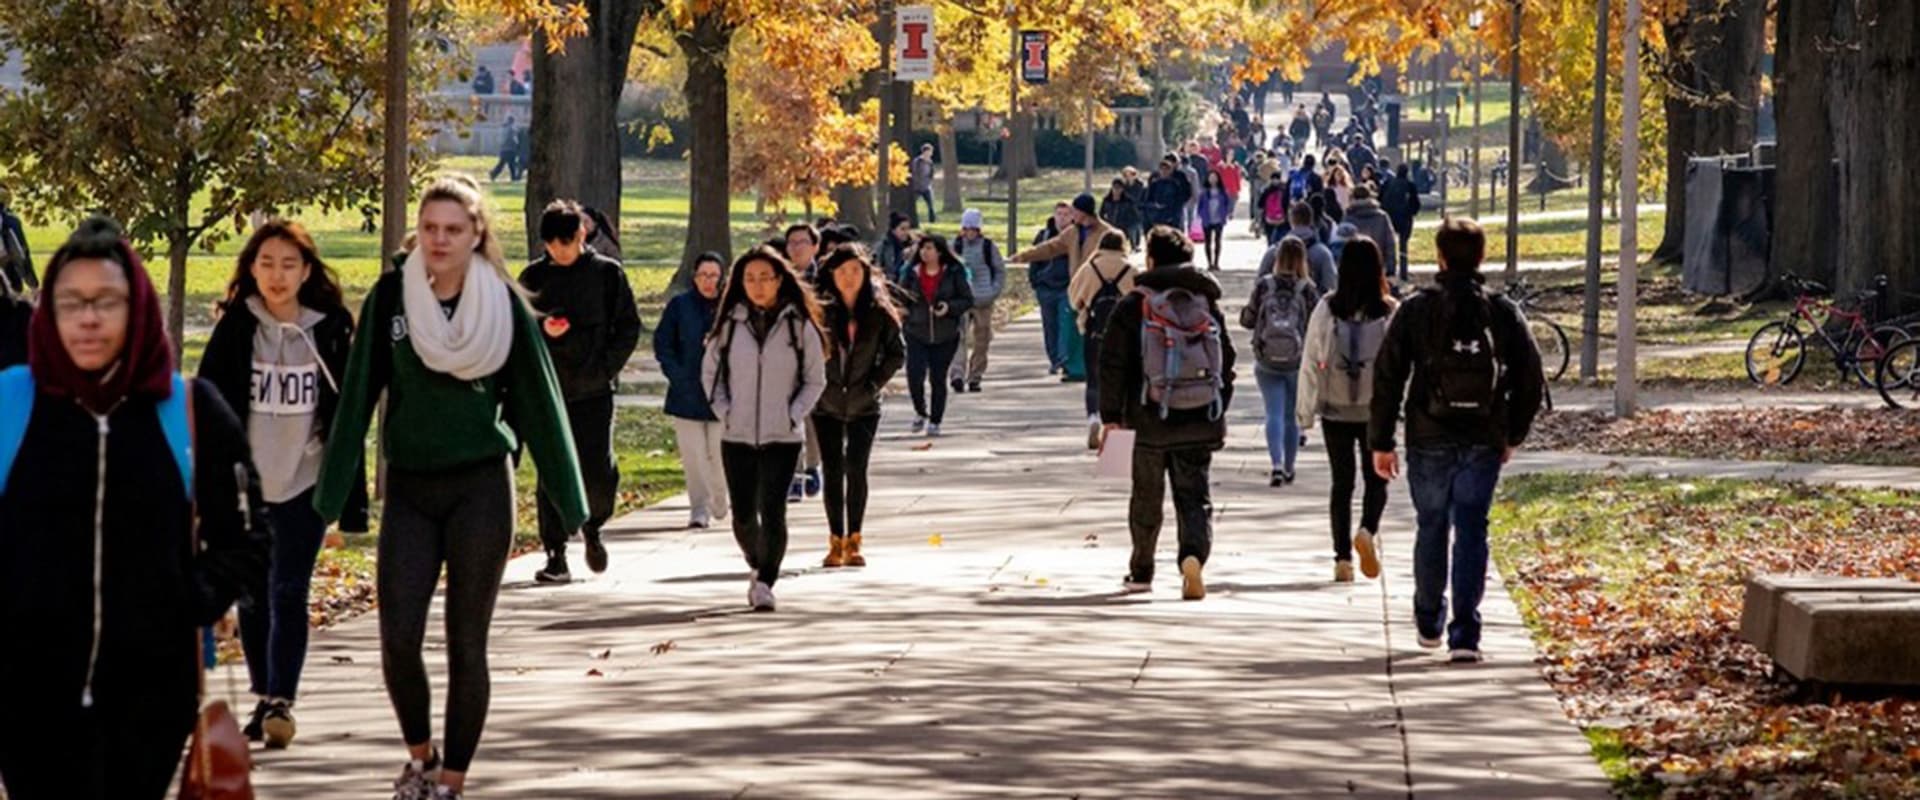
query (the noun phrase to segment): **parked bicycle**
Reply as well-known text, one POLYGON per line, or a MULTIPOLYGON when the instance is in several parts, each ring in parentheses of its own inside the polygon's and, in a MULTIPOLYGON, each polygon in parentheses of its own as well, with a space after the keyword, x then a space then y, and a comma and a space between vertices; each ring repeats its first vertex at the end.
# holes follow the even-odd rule
POLYGON ((1795 304, 1785 319, 1765 325, 1750 339, 1744 358, 1749 379, 1760 386, 1782 386, 1792 383, 1805 365, 1809 340, 1828 349, 1843 380, 1851 377, 1863 386, 1875 386, 1877 366, 1895 346, 1911 338, 1899 325, 1876 323, 1871 316, 1888 283, 1883 275, 1876 279, 1875 288, 1861 293, 1847 308, 1833 301, 1831 289, 1815 281, 1788 274, 1780 279, 1795 296, 1795 304))
POLYGON ((1545 315, 1536 303, 1541 292, 1523 278, 1506 288, 1506 296, 1519 306, 1540 352, 1543 370, 1549 381, 1559 381, 1569 367, 1571 355, 1570 340, 1564 328, 1545 315))
POLYGON ((1908 409, 1920 407, 1920 339, 1909 338, 1889 348, 1887 352, 1877 363, 1875 368, 1874 385, 1885 403, 1892 408, 1908 409))

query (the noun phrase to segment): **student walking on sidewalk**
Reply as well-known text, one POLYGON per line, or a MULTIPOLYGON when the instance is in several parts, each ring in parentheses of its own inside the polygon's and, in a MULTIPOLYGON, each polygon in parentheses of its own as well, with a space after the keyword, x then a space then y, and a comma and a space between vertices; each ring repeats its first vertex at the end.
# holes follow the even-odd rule
MULTIPOLYGON (((780 248, 797 275, 808 285, 815 285, 820 281, 817 275, 818 257, 822 251, 820 231, 809 223, 798 223, 787 227, 780 248)), ((809 418, 804 423, 804 447, 788 492, 788 502, 793 503, 818 495, 822 488, 821 457, 818 436, 809 418)))
MULTIPOLYGON (((539 225, 546 256, 530 264, 520 275, 520 283, 530 294, 563 395, 589 513, 581 530, 588 568, 597 574, 606 571, 608 555, 601 537, 601 528, 612 516, 620 479, 612 445, 614 399, 620 375, 639 340, 642 322, 622 264, 585 246, 584 214, 577 202, 556 199, 543 210, 539 225)), ((544 477, 539 488, 539 531, 548 562, 534 577, 540 583, 568 583, 571 579, 565 548, 572 529, 563 525, 544 477)))
POLYGON ((0 371, 0 642, 8 643, 0 678, 11 689, 0 722, 0 780, 13 800, 163 800, 167 795, 198 710, 196 641, 239 597, 262 599, 267 568, 268 524, 241 424, 209 381, 183 379, 174 372, 161 304, 141 262, 113 223, 97 217, 84 223, 47 264, 41 304, 32 320, 30 364, 0 371))
POLYGON ((722 427, 708 402, 700 372, 707 334, 713 327, 721 293, 721 278, 726 265, 717 253, 707 252, 696 258, 692 289, 673 298, 666 306, 654 335, 654 355, 669 383, 664 412, 673 419, 676 441, 686 480, 690 509, 689 528, 705 529, 728 514, 728 498, 721 455, 722 427))
POLYGON ((389 467, 377 557, 382 670, 410 758, 394 783, 397 800, 459 798, 483 730, 490 698, 487 643, 493 609, 512 544, 515 516, 512 456, 523 443, 531 454, 565 531, 578 530, 588 513, 564 403, 536 315, 507 273, 490 211, 472 179, 445 176, 430 184, 419 203, 415 246, 399 269, 382 274, 364 304, 315 496, 315 506, 327 520, 338 519, 358 479, 367 429, 382 391, 386 396, 385 458, 389 467), (448 673, 444 755, 432 746, 431 695, 422 652, 429 609, 444 567, 448 673))
POLYGON ((1375 471, 1366 442, 1376 361, 1397 303, 1388 290, 1381 251, 1372 240, 1362 237, 1349 242, 1342 255, 1339 286, 1314 308, 1306 333, 1304 367, 1300 376, 1298 415, 1301 430, 1310 428, 1317 416, 1321 421, 1332 473, 1330 513, 1337 583, 1353 581, 1353 556, 1357 549, 1362 574, 1371 579, 1379 576, 1377 536, 1386 501, 1386 481, 1375 471), (1356 465, 1365 483, 1359 531, 1353 532, 1352 511, 1356 465))
POLYGON ((1089 194, 1081 194, 1075 198, 1065 213, 1064 227, 1054 236, 1014 255, 1008 260, 1020 263, 1050 262, 1049 270, 1058 270, 1056 292, 1041 297, 1042 304, 1052 302, 1056 308, 1052 317, 1043 314, 1043 322, 1057 342, 1057 360, 1060 371, 1065 372, 1063 383, 1085 379, 1085 371, 1093 367, 1080 362, 1081 346, 1078 327, 1070 316, 1071 308, 1066 298, 1072 277, 1091 256, 1106 233, 1119 232, 1098 217, 1095 199, 1089 194), (1056 260, 1065 256, 1064 266, 1056 260))
POLYGON ((1453 662, 1478 662, 1481 632, 1478 608, 1484 591, 1488 557, 1488 512, 1501 469, 1526 437, 1543 401, 1545 382, 1536 346, 1515 303, 1485 289, 1480 271, 1486 240, 1477 223, 1457 218, 1444 223, 1435 239, 1441 268, 1436 284, 1404 302, 1392 319, 1377 363, 1368 437, 1376 471, 1390 481, 1400 473, 1395 437, 1403 406, 1406 422, 1407 473, 1416 514, 1414 617, 1422 647, 1439 648, 1444 631, 1453 662), (1452 619, 1448 622, 1447 593, 1450 583, 1452 619))
POLYGON ((782 255, 771 247, 755 247, 733 263, 703 356, 702 379, 712 410, 723 426, 722 456, 733 513, 733 532, 751 571, 748 604, 757 611, 774 611, 777 602, 772 589, 779 577, 788 542, 786 495, 804 437, 803 425, 825 389, 819 306, 782 255))
POLYGON ((960 348, 949 374, 951 388, 955 391, 980 392, 989 357, 989 351, 993 335, 993 305, 1005 289, 1006 281, 1005 261, 994 242, 982 233, 983 214, 977 209, 967 209, 962 216, 960 236, 953 241, 956 253, 966 268, 974 298, 973 306, 968 313, 960 348))
POLYGON ((868 464, 880 421, 882 390, 906 361, 899 312, 884 287, 884 279, 863 248, 845 244, 831 252, 823 262, 821 291, 826 328, 825 388, 810 417, 820 437, 826 476, 825 498, 830 540, 823 567, 867 566, 862 551, 862 527, 868 496, 868 464))
POLYGON ((1084 396, 1086 410, 1089 416, 1089 449, 1099 449, 1102 426, 1099 415, 1099 353, 1114 309, 1134 287, 1135 271, 1127 260, 1128 242, 1124 236, 1110 232, 1102 236, 1099 248, 1088 263, 1076 273, 1069 289, 1069 302, 1077 314, 1076 323, 1084 334, 1084 362, 1090 366, 1084 396))
POLYGON ((1163 517, 1163 501, 1170 475, 1179 543, 1177 557, 1182 577, 1182 597, 1194 601, 1206 596, 1202 571, 1211 550, 1210 464, 1213 452, 1225 445, 1225 417, 1232 395, 1234 351, 1218 306, 1220 287, 1208 274, 1193 268, 1193 248, 1184 231, 1158 225, 1147 235, 1147 271, 1136 279, 1136 289, 1116 307, 1100 355, 1100 416, 1108 431, 1121 427, 1135 431, 1129 523, 1132 542, 1130 569, 1124 585, 1128 592, 1148 592, 1154 575, 1154 557, 1163 517))
POLYGON ((973 307, 974 298, 964 268, 942 237, 928 234, 919 243, 914 264, 905 274, 901 289, 906 300, 906 320, 904 327, 909 388, 916 415, 912 431, 938 437, 948 401, 947 385, 940 380, 947 372, 957 352, 961 333, 960 326, 966 312, 973 307), (927 397, 929 380, 932 394, 930 406, 927 397))
POLYGON ((1205 184, 1198 202, 1198 212, 1203 232, 1208 271, 1219 271, 1224 228, 1231 219, 1238 195, 1227 190, 1220 170, 1210 170, 1205 179, 1205 184))
MULTIPOLYGON (((345 375, 354 325, 338 285, 308 233, 296 223, 273 219, 257 229, 242 250, 202 358, 198 374, 217 388, 244 428, 258 469, 260 488, 273 529, 267 595, 240 603, 240 631, 252 693, 258 698, 243 733, 273 749, 286 747, 297 733, 292 712, 307 651, 311 576, 327 527, 312 504, 325 442, 339 399, 339 380, 345 375)), ((362 477, 343 514, 342 530, 367 531, 368 500, 362 477)))
POLYGON ((1298 386, 1309 319, 1320 298, 1320 289, 1307 275, 1307 249, 1301 240, 1288 236, 1277 248, 1272 270, 1255 281, 1251 297, 1240 313, 1240 325, 1252 331, 1252 346, 1255 357, 1254 377, 1264 400, 1266 441, 1271 464, 1270 487, 1292 484, 1295 478, 1294 466, 1302 436, 1296 417, 1298 386))

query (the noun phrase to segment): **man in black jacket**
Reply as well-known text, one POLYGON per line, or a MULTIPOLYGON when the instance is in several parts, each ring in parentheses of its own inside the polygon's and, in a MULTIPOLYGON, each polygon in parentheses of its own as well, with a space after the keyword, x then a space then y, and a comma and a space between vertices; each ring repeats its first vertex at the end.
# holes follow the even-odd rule
MULTIPOLYGON (((1502 295, 1487 293, 1479 269, 1485 252, 1485 235, 1473 220, 1457 219, 1445 222, 1436 238, 1441 268, 1436 287, 1425 289, 1399 306, 1377 358, 1368 435, 1376 472, 1392 481, 1399 473, 1395 436, 1404 401, 1408 476, 1417 516, 1414 613, 1421 646, 1434 649, 1441 645, 1449 576, 1449 538, 1452 533, 1452 621, 1444 628, 1453 662, 1478 663, 1481 630, 1478 606, 1483 595, 1488 558, 1488 513, 1500 471, 1526 437, 1543 401, 1545 385, 1539 354, 1518 307, 1502 295)), ((1362 562, 1375 556, 1370 545, 1361 551, 1362 562)))
POLYGON ((1232 396, 1234 352, 1218 302, 1222 291, 1211 276, 1192 267, 1193 249, 1187 234, 1168 226, 1156 226, 1147 234, 1147 271, 1136 279, 1135 290, 1114 306, 1099 355, 1099 414, 1105 430, 1126 429, 1134 432, 1130 513, 1132 555, 1125 587, 1129 592, 1149 591, 1154 571, 1154 555, 1163 519, 1163 499, 1171 475, 1184 599, 1199 600, 1206 594, 1201 573, 1211 550, 1209 475, 1212 453, 1225 445, 1227 408, 1232 396), (1218 408, 1162 410, 1145 402, 1146 369, 1142 334, 1148 298, 1177 288, 1205 298, 1219 341, 1221 357, 1218 408))
MULTIPOLYGON (((555 200, 542 212, 539 231, 547 254, 521 272, 520 282, 533 296, 558 382, 567 402, 567 411, 590 515, 582 528, 589 568, 597 574, 607 569, 607 554, 599 530, 612 516, 619 476, 612 448, 613 399, 621 372, 640 339, 641 324, 632 291, 622 265, 585 245, 584 209, 571 200, 555 200)), ((568 534, 543 486, 539 493, 539 531, 549 562, 535 577, 542 583, 565 583, 571 580, 565 553, 568 534)))
POLYGON ((1381 206, 1388 216, 1394 229, 1398 254, 1398 274, 1387 276, 1404 282, 1410 278, 1409 245, 1416 217, 1421 210, 1421 201, 1408 164, 1404 162, 1396 166, 1393 176, 1382 189, 1381 206))

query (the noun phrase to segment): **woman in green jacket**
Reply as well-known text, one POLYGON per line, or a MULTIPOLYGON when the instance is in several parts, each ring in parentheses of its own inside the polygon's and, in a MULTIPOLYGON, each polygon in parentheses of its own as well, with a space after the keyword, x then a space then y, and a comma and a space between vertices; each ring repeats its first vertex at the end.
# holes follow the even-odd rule
POLYGON ((503 255, 479 188, 470 178, 448 177, 434 181, 420 200, 415 245, 400 268, 381 277, 363 307, 316 493, 315 506, 327 521, 339 518, 362 457, 365 435, 379 394, 387 392, 387 422, 382 442, 389 469, 377 552, 379 611, 384 676, 410 759, 395 784, 395 800, 458 799, 484 725, 490 689, 486 655, 488 629, 512 540, 515 517, 511 456, 525 442, 568 532, 580 528, 588 511, 557 379, 528 304, 504 269, 503 255), (444 564, 446 576, 448 687, 444 757, 432 747, 429 689, 422 651, 428 610, 444 564))

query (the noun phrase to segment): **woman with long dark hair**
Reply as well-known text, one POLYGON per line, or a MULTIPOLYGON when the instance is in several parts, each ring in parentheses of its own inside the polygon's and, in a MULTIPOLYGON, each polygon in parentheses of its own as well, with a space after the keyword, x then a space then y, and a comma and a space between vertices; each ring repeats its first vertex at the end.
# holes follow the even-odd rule
POLYGON ((822 564, 827 567, 866 566, 862 548, 862 527, 868 495, 868 465, 882 412, 881 390, 900 369, 905 359, 899 311, 893 303, 883 277, 863 247, 849 244, 836 247, 821 262, 820 277, 826 331, 825 388, 811 416, 820 441, 825 472, 825 501, 830 535, 829 552, 822 564))
POLYGON ((367 429, 381 393, 387 395, 383 447, 388 469, 377 558, 383 678, 409 753, 395 785, 395 800, 457 800, 481 737, 490 700, 487 644, 493 609, 514 537, 515 499, 511 458, 524 443, 565 531, 579 531, 589 514, 561 391, 533 310, 506 269, 492 215, 476 182, 456 175, 432 182, 419 201, 415 244, 398 269, 383 274, 364 303, 314 501, 323 519, 338 519, 358 481, 367 429), (448 671, 444 755, 433 748, 431 698, 423 652, 428 613, 444 568, 448 671))
POLYGON ((966 312, 972 308, 974 298, 962 264, 943 237, 929 234, 923 237, 915 249, 910 268, 904 272, 901 287, 907 308, 904 330, 907 346, 906 362, 910 393, 916 413, 913 431, 937 438, 946 411, 948 388, 943 380, 959 347, 961 322, 966 312), (927 399, 927 381, 931 375, 931 406, 927 399))
POLYGON ((13 800, 161 800, 167 793, 196 717, 199 628, 219 620, 237 597, 262 599, 267 566, 267 524, 244 430, 213 384, 176 374, 159 298, 138 256, 113 222, 96 217, 84 223, 48 263, 41 302, 31 322, 29 363, 0 371, 0 640, 9 649, 0 662, 0 685, 12 687, 0 725, 0 779, 13 800))
POLYGON ((1221 169, 1214 169, 1207 173, 1198 204, 1198 212, 1202 226, 1208 271, 1219 271, 1224 228, 1231 218, 1237 197, 1226 188, 1221 169))
POLYGON ((1390 293, 1379 246, 1367 236, 1357 236, 1346 245, 1339 266, 1339 286, 1314 308, 1305 337, 1305 367, 1300 374, 1298 416, 1301 429, 1310 428, 1316 416, 1321 419, 1333 480, 1330 511, 1335 562, 1335 581, 1353 581, 1352 557, 1359 552, 1362 573, 1371 579, 1379 574, 1377 535, 1387 497, 1386 480, 1375 471, 1367 442, 1374 363, 1397 303, 1390 293), (1352 532, 1352 505, 1356 459, 1365 482, 1359 531, 1352 532))
POLYGON ((734 534, 751 571, 748 604, 757 611, 775 611, 774 587, 787 549, 786 496, 804 440, 804 423, 826 387, 818 302, 780 252, 770 247, 756 247, 734 261, 705 346, 702 379, 713 412, 723 426, 722 458, 732 509, 734 534))
MULTIPOLYGON (((308 645, 310 577, 327 527, 312 503, 325 443, 340 396, 340 381, 346 371, 354 324, 332 271, 321 258, 313 239, 299 223, 276 219, 259 226, 242 249, 199 368, 200 377, 213 383, 239 418, 248 436, 273 532, 267 596, 241 603, 240 630, 255 706, 244 731, 248 738, 276 749, 288 746, 296 731, 292 712, 308 645)), ((343 514, 342 530, 366 532, 368 505, 363 478, 343 514)))

